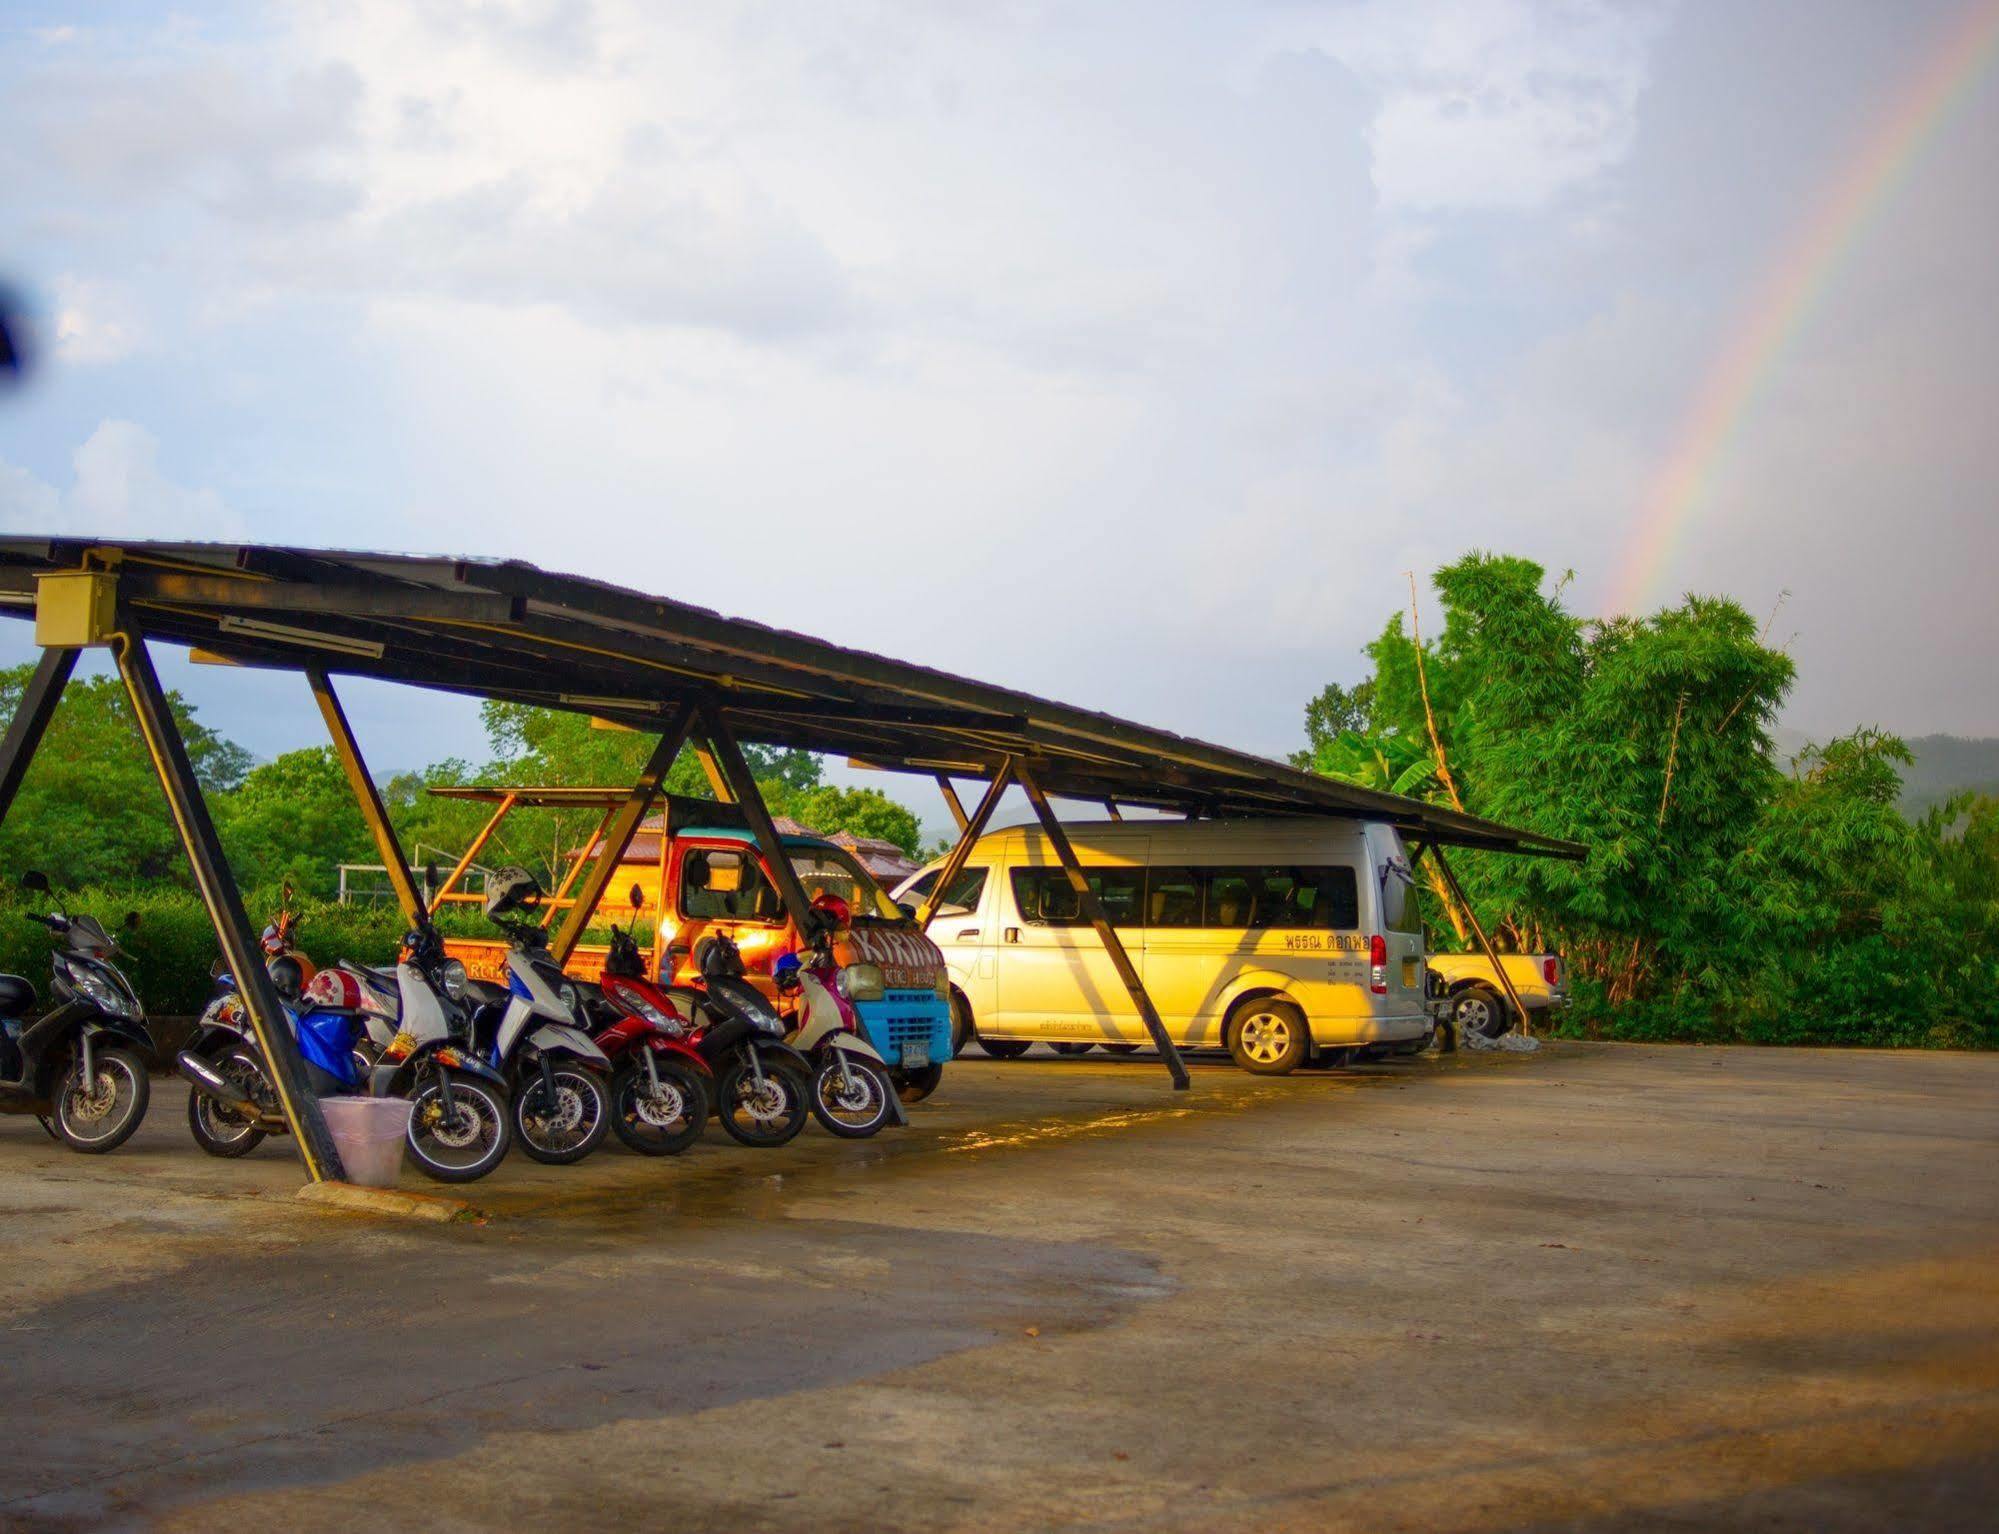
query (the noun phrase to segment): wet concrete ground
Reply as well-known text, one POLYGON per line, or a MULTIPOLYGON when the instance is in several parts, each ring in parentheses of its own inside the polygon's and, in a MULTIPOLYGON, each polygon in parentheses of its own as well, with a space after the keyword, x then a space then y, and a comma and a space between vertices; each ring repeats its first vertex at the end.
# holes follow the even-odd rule
POLYGON ((793 1530, 1039 1529, 1992 1528, 1999 1488, 1999 1057, 1567 1046, 1529 1057, 1455 1057, 1266 1081, 1197 1066, 1194 1092, 1172 1095, 1152 1060, 964 1062, 905 1130, 856 1146, 812 1130, 784 1151, 747 1152, 716 1136, 679 1161, 647 1162, 613 1147, 569 1170, 513 1161, 474 1190, 485 1224, 439 1227, 376 1221, 295 1204, 296 1165, 282 1140, 235 1164, 204 1158, 186 1136, 179 1088, 161 1082, 147 1127, 113 1158, 73 1157, 26 1119, 0 1119, 1 1529, 427 1526, 793 1530))

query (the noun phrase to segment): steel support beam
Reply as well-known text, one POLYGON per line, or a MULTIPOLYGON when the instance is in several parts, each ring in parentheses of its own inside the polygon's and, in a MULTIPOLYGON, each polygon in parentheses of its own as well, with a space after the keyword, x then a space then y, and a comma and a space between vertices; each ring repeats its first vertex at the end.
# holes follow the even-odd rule
POLYGON ((327 727, 335 753, 381 857, 405 920, 414 926, 428 920, 428 903, 418 889, 378 790, 367 769, 349 721, 324 669, 309 666, 304 673, 327 727))
POLYGON ((541 924, 545 928, 552 927, 570 890, 586 865, 592 861, 591 850, 603 841, 617 812, 618 806, 614 805, 602 814, 588 839, 583 844, 581 852, 573 858, 556 889, 548 900, 541 924))
POLYGON ((703 705, 703 729, 724 780, 747 821, 768 866, 769 875, 800 934, 811 931, 811 904, 785 849, 750 768, 719 709, 703 705))
POLYGON ((974 845, 982 834, 1012 775, 1013 765, 1009 757, 991 780, 974 813, 961 824, 959 837, 918 911, 916 919, 919 929, 927 931, 943 900, 945 893, 961 874, 974 845))
POLYGON ((1029 799, 1085 914, 1107 951, 1148 1032, 1172 1076, 1174 1090, 1186 1090, 1190 1083, 1188 1073, 1137 971, 1081 867, 1069 838, 1029 768, 1016 762, 1013 775, 1029 799))
POLYGON ((515 806, 516 796, 508 793, 501 801, 437 889, 431 892, 429 904, 434 909, 441 904, 455 891, 456 887, 502 822, 515 806))
POLYGON ((1523 1035, 1532 1034, 1527 1010, 1455 874, 1445 857, 1441 844, 1434 844, 1432 849, 1437 865, 1466 918, 1467 922, 1515 1011, 1523 1035))
POLYGON ((43 738, 78 658, 77 648, 44 648, 40 661, 24 689, 20 701, 0 743, 0 823, 4 819, 43 738))
POLYGON ((550 955, 559 966, 567 963, 611 881, 615 877, 636 830, 660 792, 679 750, 686 742, 695 722, 695 710, 683 706, 659 739, 631 791, 613 815, 600 840, 602 849, 550 945, 550 955))
POLYGON ((145 744, 156 769, 200 891, 270 1072, 273 1086, 310 1178, 314 1181, 342 1180, 344 1173, 281 1002, 271 980, 176 723, 141 636, 122 632, 111 645, 145 744))
POLYGON ((725 804, 734 802, 734 798, 717 761, 712 743, 698 738, 691 746, 717 802, 725 804))
POLYGON ((942 773, 937 773, 935 780, 949 812, 958 830, 962 833, 968 824, 968 817, 961 800, 949 776, 942 773))

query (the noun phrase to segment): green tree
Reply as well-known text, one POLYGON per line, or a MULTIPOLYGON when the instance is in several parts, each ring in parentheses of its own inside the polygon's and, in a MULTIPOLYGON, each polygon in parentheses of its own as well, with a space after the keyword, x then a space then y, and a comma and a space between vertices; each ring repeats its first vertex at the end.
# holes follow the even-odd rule
POLYGON ((343 863, 374 863, 380 857, 355 801, 349 783, 331 747, 314 747, 289 752, 252 769, 234 791, 218 797, 214 806, 218 828, 240 884, 247 888, 273 887, 288 879, 302 895, 330 900, 337 892, 337 867, 343 863))
POLYGON ((1292 765, 1311 770, 1317 754, 1344 735, 1365 736, 1371 732, 1374 683, 1370 677, 1350 687, 1334 682, 1327 683, 1318 695, 1307 702, 1304 711, 1307 746, 1301 751, 1292 753, 1289 759, 1292 765))
MULTIPOLYGON (((0 867, 15 873, 33 866, 64 885, 101 884, 127 888, 150 883, 189 882, 183 850, 121 683, 114 677, 75 676, 68 685, 0 832, 0 867)), ((173 691, 167 696, 198 781, 209 794, 225 793, 241 782, 251 763, 247 752, 199 723, 182 697, 173 691)), ((11 721, 34 669, 25 665, 0 671, 0 715, 11 721)))

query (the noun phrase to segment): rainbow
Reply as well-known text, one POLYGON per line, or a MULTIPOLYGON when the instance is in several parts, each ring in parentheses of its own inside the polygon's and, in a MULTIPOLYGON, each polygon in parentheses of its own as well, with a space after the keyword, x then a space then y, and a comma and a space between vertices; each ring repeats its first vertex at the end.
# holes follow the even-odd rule
POLYGON ((1815 212, 1771 267, 1738 325, 1706 374, 1674 442, 1674 448, 1647 496, 1629 538, 1609 610, 1632 613, 1651 598, 1697 509, 1705 502, 1726 452, 1780 358, 1832 284, 1844 260, 1886 205, 1937 131, 1969 96, 1999 51, 1999 0, 1973 0, 1960 21, 1927 58, 1817 204, 1815 212))

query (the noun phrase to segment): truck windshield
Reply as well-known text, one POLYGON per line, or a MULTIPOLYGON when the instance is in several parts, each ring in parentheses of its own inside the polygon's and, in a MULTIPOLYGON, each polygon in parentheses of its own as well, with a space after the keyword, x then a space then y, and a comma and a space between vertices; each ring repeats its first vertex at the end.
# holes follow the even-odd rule
POLYGON ((852 917, 858 919, 900 920, 902 913, 869 874, 841 848, 793 849, 790 859, 809 900, 823 892, 831 893, 848 903, 852 917))

